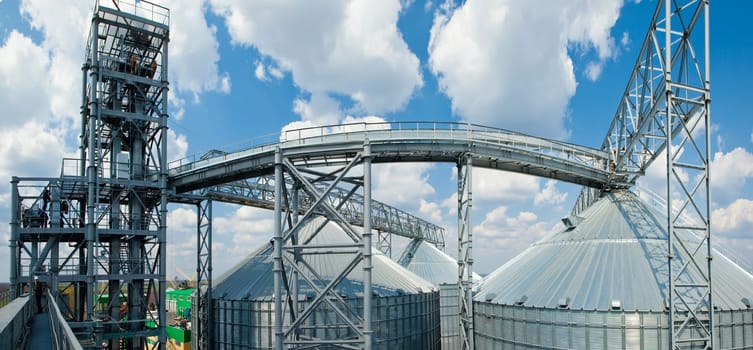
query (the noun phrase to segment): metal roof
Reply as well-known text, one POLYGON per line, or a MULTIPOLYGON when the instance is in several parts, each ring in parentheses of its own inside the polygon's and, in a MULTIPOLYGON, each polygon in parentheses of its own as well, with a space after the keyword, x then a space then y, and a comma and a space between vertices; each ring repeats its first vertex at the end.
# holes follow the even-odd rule
MULTIPOLYGON (((623 310, 660 311, 665 309, 667 274, 667 250, 666 215, 647 205, 631 191, 621 190, 606 194, 575 219, 576 227, 569 229, 562 226, 509 261, 482 280, 474 300, 506 304, 521 303, 526 306, 557 307, 564 303, 569 309, 610 310, 613 301, 619 301, 623 310)), ((713 292, 714 304, 722 310, 747 308, 741 299, 753 300, 753 276, 719 252, 714 250, 713 270, 714 278, 713 292)), ((687 241, 699 241, 687 231, 677 231, 681 238, 687 241)))
MULTIPOLYGON (((400 265, 413 272, 422 278, 437 285, 444 284, 456 284, 458 281, 458 264, 456 260, 433 245, 423 240, 412 240, 401 252, 397 261, 400 265)), ((473 272, 473 278, 474 282, 480 281, 481 277, 477 274, 473 272)))
MULTIPOLYGON (((271 298, 273 294, 273 252, 271 243, 261 247, 223 275, 213 284, 213 294, 215 298, 236 300, 243 299, 264 299, 271 298)), ((409 271, 374 249, 372 259, 372 278, 373 292, 379 296, 384 296, 421 293, 436 290, 435 286, 409 271)), ((331 253, 332 248, 319 248, 305 255, 303 259, 320 275, 326 284, 338 274, 353 260, 353 255, 335 254, 331 253)), ((354 242, 336 223, 328 222, 317 234, 317 228, 325 221, 320 216, 304 224, 301 229, 299 239, 303 241, 315 234, 309 244, 313 246, 322 245, 334 245, 354 242)), ((342 297, 357 297, 362 295, 362 264, 358 263, 348 276, 335 288, 342 297)), ((300 281, 300 293, 306 294, 311 290, 305 281, 300 281)), ((308 273, 308 277, 315 280, 314 274, 308 273)), ((286 270, 290 270, 286 265, 286 270)))

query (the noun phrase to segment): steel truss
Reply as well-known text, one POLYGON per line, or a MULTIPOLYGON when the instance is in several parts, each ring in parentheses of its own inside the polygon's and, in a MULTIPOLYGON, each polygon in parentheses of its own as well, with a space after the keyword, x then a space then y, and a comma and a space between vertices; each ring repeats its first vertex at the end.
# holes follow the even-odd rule
MULTIPOLYGON (((388 255, 391 248, 391 234, 413 239, 421 239, 444 249, 444 228, 417 217, 409 213, 373 199, 371 205, 372 228, 378 232, 378 247, 382 253, 388 255)), ((216 201, 270 209, 274 209, 274 177, 270 175, 213 186, 199 191, 202 196, 210 196, 216 201)), ((363 226, 364 199, 362 195, 354 192, 350 189, 336 187, 331 189, 326 199, 334 206, 342 202, 338 210, 347 219, 351 225, 363 226)), ((315 200, 304 192, 299 196, 298 200, 290 203, 298 205, 300 215, 310 209, 315 200)), ((178 202, 193 202, 190 195, 176 195, 169 200, 178 202)), ((287 175, 284 179, 286 190, 292 193, 296 182, 287 175)), ((326 189, 323 183, 311 182, 322 191, 326 189)), ((286 205, 282 210, 287 211, 293 210, 286 205)), ((320 208, 316 213, 324 215, 324 211, 320 208)))
MULTIPOLYGON (((656 159, 664 157, 666 161, 666 189, 668 246, 667 251, 668 266, 667 299, 671 327, 670 348, 677 349, 687 347, 713 347, 714 310, 712 301, 709 163, 711 159, 710 118, 709 0, 662 0, 658 3, 641 50, 602 147, 609 156, 610 180, 605 187, 628 187, 634 185, 637 180, 656 159)), ((598 192, 584 187, 573 211, 573 216, 598 199, 598 192)))
POLYGON ((304 159, 286 155, 284 150, 278 148, 275 153, 274 198, 274 225, 275 229, 274 244, 275 344, 276 349, 319 346, 337 344, 341 347, 371 349, 372 341, 371 302, 372 296, 371 275, 372 271, 371 184, 371 162, 370 145, 365 143, 361 151, 351 156, 344 165, 326 173, 314 170, 306 166, 304 159), (299 240, 299 229, 316 216, 322 216, 329 222, 337 223, 352 240, 351 244, 338 244, 333 253, 348 256, 350 261, 341 271, 331 278, 323 279, 313 266, 306 262, 306 255, 313 249, 321 248, 310 244, 311 236, 305 241, 299 240), (338 314, 341 321, 350 326, 351 334, 347 339, 322 339, 304 335, 302 327, 312 313, 322 307, 331 309, 338 314), (359 263, 362 267, 363 281, 363 312, 359 312, 347 304, 338 291, 338 284, 355 270, 359 263), (341 209, 359 189, 363 194, 363 228, 356 227, 341 213, 341 209), (298 288, 305 284, 316 293, 305 305, 298 305, 298 288), (296 208, 303 193, 313 201, 307 209, 296 208), (336 188, 348 186, 348 196, 342 197, 337 194, 336 188), (285 184, 292 180, 293 185, 290 191, 285 184), (359 163, 362 167, 362 173, 357 170, 359 163), (283 210, 291 207, 295 210, 283 210))
POLYGON ((472 246, 472 156, 468 154, 457 161, 458 190, 458 272, 460 336, 461 348, 470 350, 474 349, 474 329, 473 320, 472 267, 473 263, 472 246))
POLYGON ((196 321, 193 325, 195 336, 193 337, 196 348, 202 350, 207 349, 211 349, 211 343, 213 326, 212 295, 212 204, 213 200, 211 195, 206 195, 204 199, 197 204, 197 266, 196 271, 197 275, 196 286, 198 302, 195 303, 199 309, 193 311, 197 313, 196 321))
POLYGON ((128 12, 97 5, 94 11, 87 47, 86 61, 82 69, 81 150, 79 160, 65 159, 60 179, 14 178, 12 196, 14 207, 11 225, 12 267, 12 282, 17 293, 32 282, 32 276, 39 276, 47 282, 64 315, 84 346, 97 347, 106 342, 109 348, 128 349, 165 348, 165 243, 167 204, 167 53, 169 10, 142 0, 128 12), (27 204, 32 211, 21 210, 27 204))
POLYGON ((79 340, 85 347, 98 347, 107 342, 110 349, 165 348, 165 249, 167 202, 167 51, 169 10, 142 0, 128 12, 97 5, 93 15, 82 73, 81 143, 79 159, 64 159, 60 178, 12 178, 11 261, 11 282, 16 296, 32 285, 35 276, 48 283, 50 290, 79 340))

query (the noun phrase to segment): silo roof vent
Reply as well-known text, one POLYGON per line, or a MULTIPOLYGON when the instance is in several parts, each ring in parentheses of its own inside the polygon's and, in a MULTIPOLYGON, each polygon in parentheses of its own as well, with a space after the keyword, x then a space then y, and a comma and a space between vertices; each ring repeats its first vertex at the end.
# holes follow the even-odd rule
POLYGON ((565 298, 560 298, 558 302, 559 309, 560 308, 569 308, 570 298, 568 297, 565 298))
POLYGON ((584 218, 572 215, 571 216, 565 217, 561 219, 561 220, 567 231, 569 231, 575 228, 583 219, 584 218))

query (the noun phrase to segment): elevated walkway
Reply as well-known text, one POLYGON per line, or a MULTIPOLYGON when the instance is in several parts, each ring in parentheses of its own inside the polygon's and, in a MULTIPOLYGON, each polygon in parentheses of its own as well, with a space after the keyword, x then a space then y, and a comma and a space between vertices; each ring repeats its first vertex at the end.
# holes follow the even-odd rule
POLYGON ((596 188, 600 188, 610 181, 609 154, 600 150, 568 143, 541 138, 505 130, 463 123, 420 122, 360 123, 302 129, 283 132, 278 139, 261 139, 248 146, 227 153, 221 152, 215 157, 190 158, 172 162, 169 166, 169 185, 179 193, 244 179, 273 174, 274 156, 277 149, 287 158, 310 167, 343 165, 368 142, 373 163, 413 162, 445 162, 456 163, 466 154, 471 155, 473 166, 529 174, 596 188))
POLYGON ((53 349, 52 333, 52 329, 50 326, 50 314, 46 310, 42 313, 34 314, 29 323, 30 332, 25 349, 28 350, 53 349))

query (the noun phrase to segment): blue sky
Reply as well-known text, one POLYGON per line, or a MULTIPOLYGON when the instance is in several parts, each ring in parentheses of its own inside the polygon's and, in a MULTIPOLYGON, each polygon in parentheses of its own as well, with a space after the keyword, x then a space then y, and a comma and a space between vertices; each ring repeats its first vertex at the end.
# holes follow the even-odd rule
MULTIPOLYGON (((174 159, 278 133, 282 128, 339 123, 370 117, 393 121, 470 121, 599 148, 613 116, 655 7, 655 1, 511 1, 467 1, 460 3, 418 0, 297 2, 275 1, 185 0, 164 3, 171 8, 170 74, 171 84, 170 155, 174 159)), ((93 1, 60 1, 0 0, 0 139, 0 176, 57 176, 63 156, 75 156, 79 133, 80 74, 93 1)), ((753 96, 753 24, 749 19, 753 3, 740 1, 711 1, 712 85, 714 228, 715 241, 732 247, 738 255, 753 256, 753 180, 753 114, 747 104, 753 96)), ((579 187, 516 174, 476 171, 474 214, 476 271, 486 274, 550 231, 574 204, 579 187)), ((375 198, 448 227, 448 252, 455 257, 454 167, 446 164, 396 164, 375 166, 375 198)), ((215 272, 216 276, 271 237, 272 217, 268 211, 217 204, 215 212, 215 272)), ((194 270, 195 214, 190 207, 171 206, 168 234, 169 274, 178 266, 185 272, 194 270)), ((8 222, 8 186, 0 188, 0 218, 8 222)), ((647 188, 662 182, 661 170, 646 175, 647 188)), ((7 280, 7 267, 0 267, 0 280, 7 280)))

